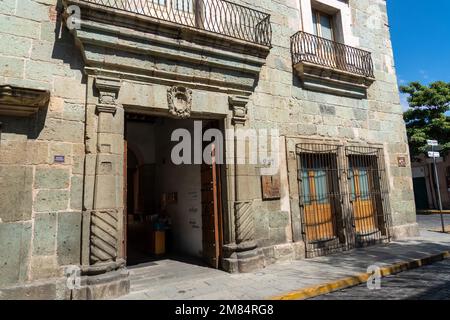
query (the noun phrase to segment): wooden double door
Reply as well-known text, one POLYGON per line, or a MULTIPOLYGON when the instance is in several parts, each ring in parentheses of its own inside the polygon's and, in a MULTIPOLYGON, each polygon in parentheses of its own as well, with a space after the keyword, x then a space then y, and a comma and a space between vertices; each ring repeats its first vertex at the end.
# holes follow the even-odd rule
POLYGON ((306 154, 302 157, 301 164, 302 168, 300 171, 301 179, 302 201, 304 213, 304 231, 308 242, 313 243, 323 241, 330 241, 336 238, 338 234, 337 215, 337 207, 336 203, 339 192, 336 163, 334 158, 329 154, 306 154))
POLYGON ((380 182, 376 158, 375 156, 349 156, 350 192, 350 199, 352 206, 355 232, 357 236, 361 236, 374 234, 380 231, 379 219, 383 216, 381 208, 381 197, 380 182))

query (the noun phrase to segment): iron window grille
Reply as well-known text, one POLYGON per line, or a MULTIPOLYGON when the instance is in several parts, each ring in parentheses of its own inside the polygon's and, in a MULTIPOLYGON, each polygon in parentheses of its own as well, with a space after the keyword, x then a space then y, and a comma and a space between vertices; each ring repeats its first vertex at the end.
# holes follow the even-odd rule
POLYGON ((349 199, 352 211, 353 227, 355 235, 354 240, 357 247, 370 245, 390 240, 390 234, 391 216, 390 212, 389 193, 384 157, 382 148, 370 147, 351 146, 346 148, 346 156, 348 160, 348 169, 349 199))
POLYGON ((325 255, 335 252, 374 244, 389 241, 390 213, 389 194, 382 148, 352 146, 348 147, 326 144, 311 144, 305 143, 296 145, 298 169, 299 203, 302 226, 302 232, 306 247, 306 257, 311 257, 325 255))
POLYGON ((302 231, 306 246, 306 253, 307 257, 311 257, 328 254, 338 251, 343 250, 345 246, 344 224, 341 204, 343 192, 342 192, 340 180, 342 176, 341 164, 342 160, 338 158, 342 154, 340 146, 332 145, 310 144, 300 144, 296 147, 298 166, 298 182, 300 193, 300 208, 302 227, 302 231))

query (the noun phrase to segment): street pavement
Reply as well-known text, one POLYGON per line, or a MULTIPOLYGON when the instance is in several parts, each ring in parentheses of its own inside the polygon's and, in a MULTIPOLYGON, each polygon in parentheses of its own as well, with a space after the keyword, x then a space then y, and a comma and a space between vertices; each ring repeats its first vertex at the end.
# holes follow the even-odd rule
POLYGON ((377 290, 369 290, 366 284, 317 297, 310 300, 450 300, 450 258, 446 260, 420 268, 408 271, 381 279, 381 288, 377 290))
MULTIPOLYGON (((397 263, 423 258, 450 250, 450 235, 427 231, 428 227, 424 225, 421 231, 421 236, 407 241, 398 241, 387 244, 358 249, 317 258, 282 262, 268 266, 264 269, 253 273, 237 274, 231 274, 191 263, 172 259, 167 259, 130 269, 131 293, 121 299, 127 300, 260 300, 282 295, 294 291, 353 276, 367 272, 367 267, 375 265, 382 267, 397 263)), ((448 270, 441 269, 442 273, 448 275, 448 270)), ((443 279, 437 278, 438 284, 443 283, 443 279)), ((414 282, 410 284, 416 287, 421 284, 414 282)), ((432 224, 435 218, 430 218, 432 224)))
MULTIPOLYGON (((450 259, 420 268, 408 271, 381 279, 381 288, 378 290, 370 290, 366 284, 350 288, 313 298, 312 300, 450 300, 450 259)), ((441 216, 435 215, 418 215, 417 219, 422 234, 434 235, 436 237, 445 237, 446 235, 435 233, 428 233, 428 230, 435 230, 441 228, 441 216)), ((450 226, 450 215, 446 214, 444 217, 444 225, 450 226)))
MULTIPOLYGON (((430 215, 417 215, 417 221, 419 225, 419 226, 422 230, 426 230, 441 229, 441 218, 439 214, 434 214, 430 215)), ((445 214, 443 215, 444 219, 444 225, 446 226, 450 226, 450 214, 445 214)))

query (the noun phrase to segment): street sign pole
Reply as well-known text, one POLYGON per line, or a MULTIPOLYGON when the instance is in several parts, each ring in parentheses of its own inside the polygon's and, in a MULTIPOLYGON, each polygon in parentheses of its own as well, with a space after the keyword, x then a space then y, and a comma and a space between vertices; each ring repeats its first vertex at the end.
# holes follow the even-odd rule
MULTIPOLYGON (((437 187, 437 191, 438 197, 439 207, 441 219, 442 231, 445 235, 445 232, 446 234, 445 227, 443 212, 442 201, 441 197, 440 188, 439 177, 437 169, 436 157, 437 156, 433 155, 433 159, 435 176, 436 183, 437 187)), ((434 145, 432 145, 431 147, 432 149, 433 154, 434 152, 434 145)))

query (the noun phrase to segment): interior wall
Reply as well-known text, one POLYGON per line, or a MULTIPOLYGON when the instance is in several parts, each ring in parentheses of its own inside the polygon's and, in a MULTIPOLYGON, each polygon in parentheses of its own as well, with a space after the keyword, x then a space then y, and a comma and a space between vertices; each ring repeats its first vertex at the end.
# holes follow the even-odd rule
POLYGON ((164 126, 158 128, 158 161, 157 180, 160 188, 160 194, 167 193, 177 193, 177 203, 168 205, 167 209, 172 219, 173 229, 174 249, 184 254, 200 257, 202 256, 202 227, 201 192, 201 165, 174 165, 171 161, 171 151, 176 142, 171 142, 171 135, 174 129, 183 128, 188 130, 193 138, 194 126, 193 121, 171 120, 167 120, 164 126))
POLYGON ((173 165, 171 159, 171 151, 176 142, 171 142, 171 135, 173 130, 181 128, 189 129, 193 138, 194 121, 189 120, 160 119, 160 121, 150 122, 128 122, 127 137, 129 146, 141 156, 140 171, 141 205, 141 210, 149 214, 159 214, 161 207, 161 198, 164 193, 177 193, 177 202, 167 206, 167 210, 172 222, 173 249, 179 253, 191 256, 202 257, 202 227, 201 192, 201 165, 173 165))

